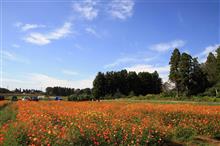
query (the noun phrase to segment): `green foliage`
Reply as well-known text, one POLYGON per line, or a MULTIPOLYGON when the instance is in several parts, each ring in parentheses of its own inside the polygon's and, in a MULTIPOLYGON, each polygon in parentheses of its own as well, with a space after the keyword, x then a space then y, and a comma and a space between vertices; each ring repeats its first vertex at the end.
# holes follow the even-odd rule
POLYGON ((93 98, 91 90, 88 88, 80 90, 76 90, 76 92, 68 97, 68 101, 86 101, 94 99, 93 98))
POLYGON ((217 73, 217 59, 214 55, 213 53, 209 53, 209 54, 205 63, 202 67, 203 71, 207 74, 207 78, 211 87, 212 86, 215 84, 216 84, 218 78, 217 73))
POLYGON ((48 95, 53 96, 51 95, 60 96, 68 96, 72 94, 74 94, 75 90, 74 88, 70 88, 58 87, 47 87, 46 90, 46 95, 48 95))
POLYGON ((95 98, 105 98, 110 96, 108 95, 112 95, 113 98, 119 98, 123 95, 127 96, 132 92, 133 95, 139 95, 154 94, 158 94, 161 92, 162 88, 162 81, 159 75, 156 71, 154 73, 142 72, 136 74, 136 72, 128 72, 125 70, 121 70, 123 71, 115 72, 107 72, 106 74, 99 72, 95 79, 93 83, 93 94, 95 98), (122 95, 117 95, 120 93, 122 95))
POLYGON ((201 64, 198 63, 197 58, 192 58, 192 56, 186 53, 182 53, 181 55, 178 49, 174 49, 173 53, 170 60, 170 71, 169 78, 175 85, 177 91, 177 95, 178 97, 180 92, 183 96, 185 96, 196 95, 205 91, 209 84, 206 73, 205 72, 205 67, 203 67, 202 69, 201 64))
POLYGON ((160 94, 160 97, 166 98, 171 97, 171 98, 175 98, 177 93, 175 93, 177 92, 172 90, 170 91, 165 91, 160 94))
POLYGON ((18 100, 17 96, 12 96, 11 101, 18 101, 18 100))
POLYGON ((220 131, 219 131, 215 133, 213 137, 216 139, 220 140, 220 131))
POLYGON ((11 124, 8 128, 7 132, 5 132, 5 138, 3 142, 3 146, 10 146, 8 145, 15 146, 28 146, 30 144, 30 140, 28 136, 28 132, 26 128, 21 124, 15 126, 11 124))
POLYGON ((170 63, 169 61, 170 67, 170 71, 169 78, 171 82, 172 80, 173 84, 174 82, 177 90, 177 96, 178 96, 180 88, 180 84, 181 80, 180 79, 179 64, 181 55, 178 49, 177 48, 175 49, 174 50, 170 59, 170 63))
POLYGON ((195 135, 196 137, 196 131, 192 128, 187 128, 179 127, 177 128, 176 129, 175 134, 175 138, 180 141, 187 141, 185 142, 192 140, 195 135))
POLYGON ((119 91, 117 91, 113 96, 114 99, 122 98, 124 95, 119 91))
POLYGON ((97 99, 101 98, 99 97, 104 97, 106 93, 105 90, 106 90, 105 86, 106 88, 106 82, 105 75, 103 73, 99 72, 96 77, 94 81, 93 82, 93 88, 92 92, 94 97, 97 99))
POLYGON ((1 109, 0 112, 0 127, 4 124, 8 122, 10 120, 15 120, 16 118, 17 113, 17 109, 11 105, 13 105, 13 103, 10 103, 8 104, 1 109))
POLYGON ((217 79, 219 83, 220 81, 220 45, 216 51, 217 55, 216 61, 217 63, 217 68, 216 66, 217 71, 217 75, 218 79, 217 79))

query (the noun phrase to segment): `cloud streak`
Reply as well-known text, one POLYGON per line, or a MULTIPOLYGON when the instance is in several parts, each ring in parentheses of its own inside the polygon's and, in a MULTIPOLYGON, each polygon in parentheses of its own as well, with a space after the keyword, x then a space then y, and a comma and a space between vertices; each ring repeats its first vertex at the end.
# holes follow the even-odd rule
POLYGON ((186 43, 185 41, 181 40, 174 40, 174 41, 163 43, 153 44, 155 45, 150 46, 150 49, 154 51, 161 52, 165 52, 171 49, 183 47, 186 43))
POLYGON ((207 58, 207 57, 210 52, 215 53, 216 50, 219 46, 220 48, 220 44, 214 44, 216 45, 211 45, 206 47, 202 52, 194 56, 197 57, 198 57, 201 62, 205 62, 207 58))
POLYGON ((4 60, 18 62, 28 64, 30 63, 30 61, 26 59, 23 58, 25 57, 21 57, 17 55, 14 53, 7 51, 2 51, 2 57, 4 60))
POLYGON ((100 38, 100 36, 95 29, 91 28, 92 27, 87 27, 85 30, 86 32, 93 35, 98 38, 100 38))
POLYGON ((69 34, 71 33, 71 28, 72 24, 69 22, 65 22, 63 26, 60 28, 56 29, 53 31, 46 34, 39 33, 37 32, 33 32, 29 34, 29 35, 24 38, 24 39, 26 42, 38 45, 45 45, 51 43, 52 40, 57 40, 65 37, 69 34))
POLYGON ((62 69, 62 73, 66 75, 70 75, 73 76, 78 75, 78 72, 72 71, 73 70, 68 70, 64 69, 63 71, 62 69))
POLYGON ((44 74, 38 73, 27 73, 23 79, 17 79, 8 77, 3 79, 3 85, 6 86, 4 87, 9 86, 10 89, 14 89, 18 87, 28 89, 44 89, 47 87, 61 86, 62 87, 81 88, 79 89, 86 88, 90 88, 92 87, 93 77, 88 77, 87 79, 71 80, 61 79, 44 74))
POLYGON ((45 25, 37 24, 28 24, 30 23, 25 24, 21 22, 17 22, 16 24, 15 22, 15 26, 21 29, 21 31, 27 31, 33 29, 42 28, 47 27, 45 25))

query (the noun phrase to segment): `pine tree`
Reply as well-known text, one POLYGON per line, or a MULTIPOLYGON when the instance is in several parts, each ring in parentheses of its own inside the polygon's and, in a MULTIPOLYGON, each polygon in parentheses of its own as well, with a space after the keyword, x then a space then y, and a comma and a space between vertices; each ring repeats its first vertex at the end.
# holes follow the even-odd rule
POLYGON ((179 64, 181 55, 178 49, 176 47, 173 52, 169 63, 170 65, 170 72, 169 77, 170 81, 172 81, 175 85, 177 92, 177 98, 179 95, 180 89, 180 85, 181 81, 180 79, 179 64))
POLYGON ((189 95, 196 95, 196 94, 204 92, 208 85, 207 75, 204 73, 201 67, 201 66, 197 60, 197 58, 193 58, 192 61, 191 71, 189 81, 189 95))
POLYGON ((216 69, 217 67, 217 73, 218 79, 217 79, 219 83, 220 81, 220 47, 218 47, 217 51, 216 49, 217 57, 216 61, 217 65, 216 69))
POLYGON ((105 75, 102 73, 100 71, 93 82, 93 94, 95 98, 99 100, 101 96, 102 97, 105 96, 105 92, 106 94, 105 90, 106 84, 105 75))
POLYGON ((212 86, 217 83, 218 76, 217 75, 217 60, 213 53, 209 53, 209 54, 205 63, 203 67, 204 72, 208 75, 207 76, 210 86, 212 86))
POLYGON ((183 53, 180 58, 179 66, 180 76, 181 83, 180 85, 181 91, 186 93, 187 96, 189 93, 190 77, 190 76, 192 69, 192 58, 189 54, 185 53, 183 53))

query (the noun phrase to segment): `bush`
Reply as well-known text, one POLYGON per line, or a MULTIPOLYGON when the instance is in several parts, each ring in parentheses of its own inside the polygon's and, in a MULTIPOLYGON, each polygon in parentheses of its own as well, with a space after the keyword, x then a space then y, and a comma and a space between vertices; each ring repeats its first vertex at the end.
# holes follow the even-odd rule
POLYGON ((162 97, 170 97, 175 98, 176 96, 176 92, 174 91, 165 91, 167 92, 163 92, 159 95, 162 97))
POLYGON ((18 101, 18 100, 17 96, 13 96, 11 99, 11 101, 18 101))
POLYGON ((123 98, 121 97, 126 96, 124 95, 119 91, 117 91, 113 96, 114 99, 123 98))
POLYGON ((68 97, 68 101, 84 101, 91 100, 94 98, 92 97, 94 96, 90 95, 84 93, 82 94, 74 94, 68 97))

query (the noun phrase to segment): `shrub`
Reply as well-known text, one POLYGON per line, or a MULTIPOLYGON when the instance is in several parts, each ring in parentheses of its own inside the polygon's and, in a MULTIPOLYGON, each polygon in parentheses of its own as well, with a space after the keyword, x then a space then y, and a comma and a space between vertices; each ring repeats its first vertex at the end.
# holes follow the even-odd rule
POLYGON ((176 96, 176 92, 174 91, 166 91, 164 92, 163 92, 159 95, 162 97, 170 97, 175 98, 176 96))
POLYGON ((12 96, 11 101, 18 101, 18 100, 17 96, 12 96))
POLYGON ((117 91, 113 96, 114 99, 122 98, 124 95, 119 91, 117 91))
POLYGON ((93 97, 94 96, 90 95, 84 93, 82 94, 74 94, 68 97, 68 101, 84 101, 93 99, 93 97))

